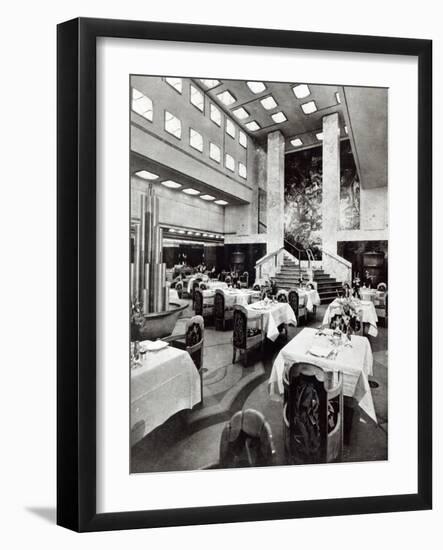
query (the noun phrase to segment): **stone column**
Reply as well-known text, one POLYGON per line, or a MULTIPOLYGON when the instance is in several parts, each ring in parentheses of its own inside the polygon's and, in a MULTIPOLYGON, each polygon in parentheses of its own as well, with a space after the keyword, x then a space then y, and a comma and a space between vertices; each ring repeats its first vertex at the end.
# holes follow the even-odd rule
POLYGON ((338 113, 334 113, 323 117, 322 170, 323 170, 322 187, 322 244, 324 248, 333 253, 337 253, 337 233, 339 226, 340 183, 340 147, 339 124, 338 113))
POLYGON ((268 134, 267 143, 267 243, 267 253, 271 253, 283 247, 284 241, 284 154, 285 144, 284 137, 280 131, 276 131, 268 134))

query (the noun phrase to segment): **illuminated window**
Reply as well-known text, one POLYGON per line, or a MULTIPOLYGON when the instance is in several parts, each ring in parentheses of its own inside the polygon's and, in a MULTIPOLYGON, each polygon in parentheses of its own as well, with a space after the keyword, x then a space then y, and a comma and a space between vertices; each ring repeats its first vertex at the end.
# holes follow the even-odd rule
POLYGON ((226 133, 235 139, 236 132, 235 131, 235 126, 233 122, 228 118, 226 120, 226 133))
POLYGON ((227 90, 216 95, 219 99, 224 105, 228 106, 236 102, 236 98, 228 91, 227 90))
POLYGON ((166 82, 178 92, 181 94, 182 92, 182 79, 180 78, 165 78, 166 82))
POLYGON ((246 179, 247 177, 247 169, 245 165, 243 163, 239 162, 238 164, 238 168, 239 174, 242 178, 246 179))
POLYGON ((203 152, 203 137, 200 133, 196 131, 191 128, 190 131, 190 137, 189 135, 190 141, 190 145, 197 150, 201 152, 203 152))
POLYGON ((132 110, 145 118, 150 121, 154 120, 153 119, 153 104, 151 100, 146 96, 136 89, 132 87, 132 110))
POLYGON ((234 159, 231 155, 227 154, 225 156, 225 167, 234 172, 235 170, 235 163, 234 159))
POLYGON ((211 104, 210 107, 210 116, 211 120, 219 126, 221 126, 221 113, 220 111, 215 105, 211 104))
POLYGON ((204 96, 202 92, 198 89, 195 87, 191 85, 190 88, 190 100, 193 105, 197 107, 200 111, 204 112, 204 96))
POLYGON ((220 147, 211 142, 210 144, 210 148, 209 153, 210 158, 219 163, 220 163, 221 159, 221 152, 220 147))
POLYGON ((239 131, 239 141, 240 145, 241 145, 245 148, 247 148, 247 137, 245 133, 241 131, 239 131))
POLYGON ((164 126, 166 131, 171 134, 180 139, 181 139, 181 121, 176 117, 167 111, 165 111, 165 119, 164 126))

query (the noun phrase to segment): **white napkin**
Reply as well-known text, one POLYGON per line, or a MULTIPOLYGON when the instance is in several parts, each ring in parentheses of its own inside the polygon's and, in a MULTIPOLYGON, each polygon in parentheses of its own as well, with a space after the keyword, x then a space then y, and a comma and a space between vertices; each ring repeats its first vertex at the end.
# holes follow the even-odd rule
POLYGON ((332 350, 333 350, 332 346, 325 346, 313 345, 308 351, 308 353, 317 357, 325 358, 328 357, 332 350))
POLYGON ((149 352, 162 350, 162 349, 166 348, 169 344, 170 343, 160 340, 152 341, 148 340, 144 340, 146 341, 141 342, 140 346, 142 351, 149 351, 149 352))

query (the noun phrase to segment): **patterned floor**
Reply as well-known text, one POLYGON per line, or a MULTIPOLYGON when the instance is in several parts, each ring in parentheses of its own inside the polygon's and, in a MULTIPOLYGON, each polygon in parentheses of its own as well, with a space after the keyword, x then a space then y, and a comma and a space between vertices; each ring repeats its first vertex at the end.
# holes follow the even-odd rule
MULTIPOLYGON (((254 408, 263 413, 270 424, 276 448, 278 464, 287 464, 282 438, 282 404, 269 400, 267 383, 275 356, 285 343, 283 339, 275 343, 267 342, 263 355, 258 352, 251 355, 247 369, 239 362, 232 364, 232 330, 218 331, 209 326, 205 328, 204 380, 204 404, 200 409, 178 413, 132 448, 131 457, 131 469, 132 473, 191 470, 209 467, 218 461, 220 437, 224 424, 235 412, 244 408, 254 408)), ((387 401, 388 370, 387 359, 387 330, 380 326, 377 338, 369 337, 374 357, 374 370, 372 394, 379 425, 376 425, 362 413, 354 415, 350 441, 344 451, 344 460, 355 462, 387 459, 388 408, 387 401)), ((324 313, 324 306, 318 309, 315 323, 310 321, 309 326, 319 326, 324 313)), ((301 328, 289 327, 289 337, 294 337, 301 328)), ((193 311, 189 308, 184 315, 189 316, 193 311)))

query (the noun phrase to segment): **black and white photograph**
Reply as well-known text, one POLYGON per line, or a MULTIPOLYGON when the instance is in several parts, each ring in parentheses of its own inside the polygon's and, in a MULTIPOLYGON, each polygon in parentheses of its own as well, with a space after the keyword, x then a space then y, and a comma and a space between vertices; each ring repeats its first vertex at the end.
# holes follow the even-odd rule
POLYGON ((130 368, 130 474, 279 466, 298 467, 328 463, 386 461, 389 457, 388 401, 389 236, 388 201, 388 88, 312 82, 282 82, 195 78, 172 75, 130 74, 128 89, 128 124, 130 134, 128 240, 130 263, 130 348, 127 355, 130 368))

